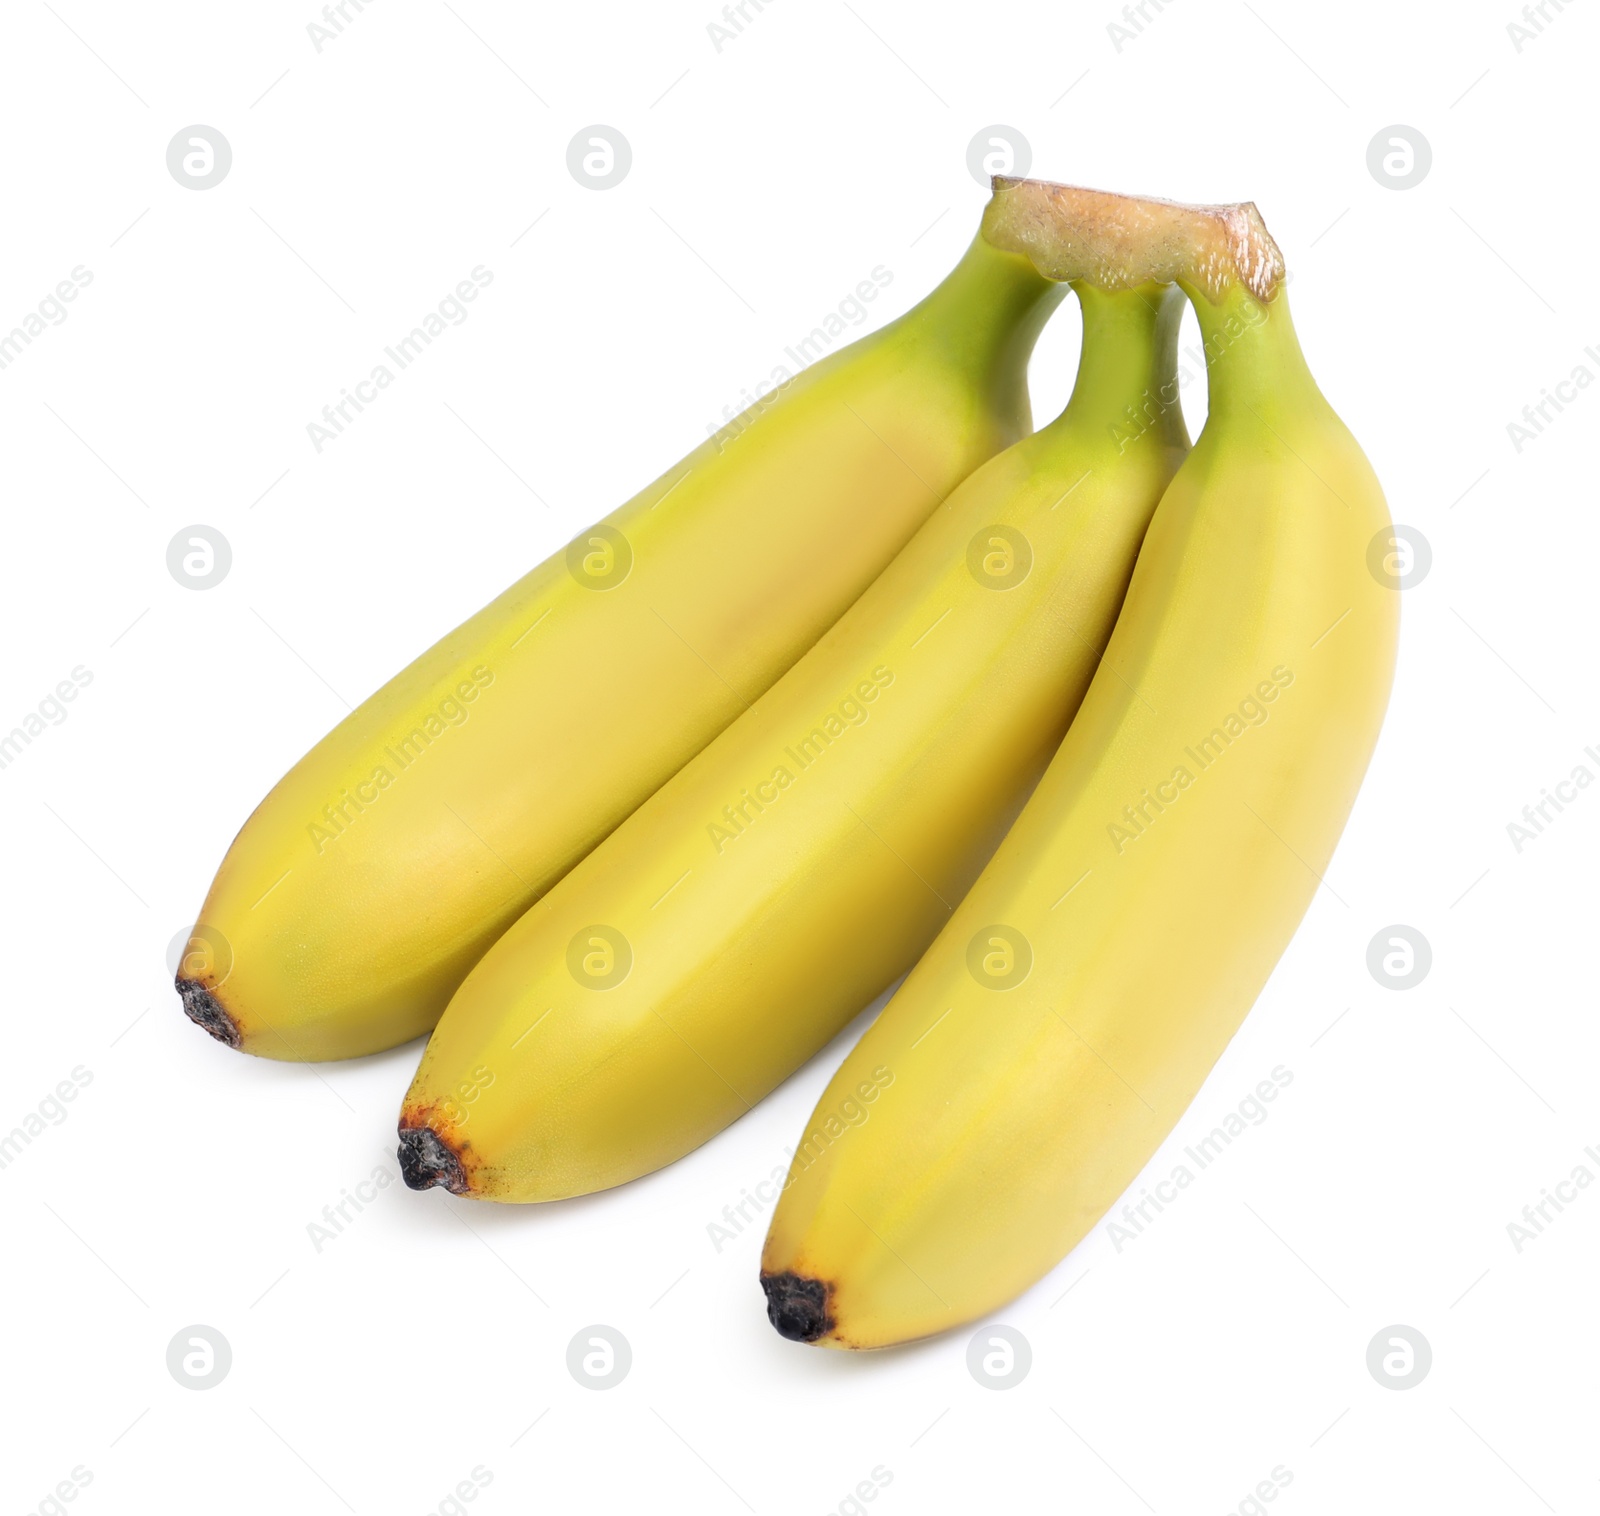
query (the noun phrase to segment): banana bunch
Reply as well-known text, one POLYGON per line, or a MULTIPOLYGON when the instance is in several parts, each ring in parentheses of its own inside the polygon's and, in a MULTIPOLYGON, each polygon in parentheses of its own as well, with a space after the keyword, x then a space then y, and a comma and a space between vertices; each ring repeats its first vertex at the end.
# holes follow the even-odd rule
POLYGON ((1387 704, 1397 636, 1396 598, 1367 569, 1368 545, 1389 521, 1377 479, 1309 374, 1288 313, 1282 257, 1252 205, 1196 207, 1000 178, 974 244, 946 282, 901 320, 801 375, 438 644, 336 728, 265 799, 227 853, 195 932, 231 948, 232 967, 202 955, 177 980, 185 1011, 220 1040, 272 1057, 332 1059, 387 1047, 434 1028, 399 1116, 400 1164, 408 1185, 499 1201, 552 1201, 616 1186, 682 1157, 749 1110, 903 974, 904 983, 837 1072, 798 1143, 761 1258, 769 1320, 786 1337, 833 1347, 886 1347, 981 1317, 1048 1272, 1118 1198, 1179 1118, 1253 1002, 1307 907, 1352 806, 1387 704), (1065 411, 1030 436, 1024 372, 1038 330, 1069 289, 1084 318, 1079 372, 1065 411), (1186 306, 1197 312, 1210 376, 1208 422, 1191 450, 1178 399, 1177 330, 1186 306), (840 1125, 861 1097, 871 1119, 840 1125))

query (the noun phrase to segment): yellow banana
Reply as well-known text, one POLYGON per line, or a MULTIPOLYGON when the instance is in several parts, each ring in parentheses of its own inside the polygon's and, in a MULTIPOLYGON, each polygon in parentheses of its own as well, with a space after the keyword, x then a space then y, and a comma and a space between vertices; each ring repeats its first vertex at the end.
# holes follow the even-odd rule
POLYGON ((1133 1180, 1191 1101, 1267 979, 1316 890, 1363 777, 1389 695, 1397 632, 1397 598, 1367 567, 1389 517, 1372 469, 1307 372, 1281 286, 1282 260, 1253 207, 1158 207, 1030 184, 1001 183, 985 224, 993 241, 1027 250, 1051 272, 1041 228, 1096 203, 1122 229, 1128 277, 1177 277, 1197 311, 1207 351, 1211 409, 1203 434, 1157 508, 1102 667, 1045 778, 968 896, 829 1085, 798 1147, 763 1250, 762 1277, 771 1322, 786 1338, 868 1349, 915 1339, 983 1316, 1027 1288, 1060 1261, 1133 1180))
MULTIPOLYGON (((1149 518, 1188 445, 1174 399, 1179 292, 1153 284, 1113 293, 1080 286, 1085 338, 1075 393, 1060 419, 987 464, 963 484, 820 643, 513 926, 469 975, 437 1026, 402 1110, 400 1159, 407 1183, 502 1201, 546 1201, 615 1186, 678 1159, 745 1113, 916 959, 992 851, 1065 732, 1109 634, 1149 518)), ((1051 270, 1063 279, 1095 261, 1082 253, 1051 270)))
POLYGON ((275 786, 232 843, 207 897, 176 984, 187 1014, 215 1037, 253 1053, 285 1059, 331 1059, 373 1052, 425 1033, 473 964, 502 931, 789 667, 845 611, 961 478, 1030 429, 1024 372, 1036 335, 1063 291, 1019 254, 978 237, 950 277, 907 315, 786 383, 431 648, 347 717, 275 786))

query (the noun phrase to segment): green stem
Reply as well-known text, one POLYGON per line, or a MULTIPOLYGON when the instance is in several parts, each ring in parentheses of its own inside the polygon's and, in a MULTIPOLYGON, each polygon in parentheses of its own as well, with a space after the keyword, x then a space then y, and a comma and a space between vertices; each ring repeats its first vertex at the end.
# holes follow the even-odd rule
POLYGON ((926 298, 893 325, 924 354, 934 354, 965 374, 999 406, 1026 406, 1026 367, 1039 334, 1066 293, 1066 286, 1040 275, 1027 258, 992 246, 978 234, 956 267, 926 298))
POLYGON ((1178 339, 1185 298, 1175 286, 1153 283, 1126 290, 1109 291, 1081 281, 1073 282, 1083 316, 1083 336, 1078 372, 1067 408, 1045 431, 1100 429, 1121 449, 1136 440, 1144 444, 1187 450, 1189 441, 1181 409, 1177 371, 1178 339))
POLYGON ((1259 301, 1244 287, 1235 283, 1214 300, 1186 281, 1180 281, 1197 314, 1207 362, 1209 421, 1225 427, 1254 422, 1277 428, 1304 416, 1319 414, 1327 406, 1309 370, 1289 312, 1286 292, 1281 287, 1270 302, 1259 301))

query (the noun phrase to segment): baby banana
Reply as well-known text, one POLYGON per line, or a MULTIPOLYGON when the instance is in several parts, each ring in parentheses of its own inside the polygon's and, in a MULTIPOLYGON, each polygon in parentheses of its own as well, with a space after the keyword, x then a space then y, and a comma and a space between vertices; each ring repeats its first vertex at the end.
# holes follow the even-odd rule
POLYGON ((787 1338, 864 1349, 903 1342, 980 1318, 1027 1288, 1060 1261, 1132 1181, 1187 1107, 1266 981, 1312 898, 1358 791, 1387 704, 1397 636, 1397 597, 1368 570, 1369 545, 1389 526, 1383 495, 1368 463, 1311 378, 1291 324, 1278 251, 1252 206, 1186 209, 1023 183, 1001 184, 985 226, 997 244, 1038 251, 1043 229, 1096 203, 1122 231, 1128 277, 1177 277, 1196 309, 1207 352, 1211 406, 1205 430, 1157 508, 1103 663, 1048 773, 971 892, 830 1084, 797 1150, 766 1241, 761 1274, 772 1324, 787 1338), (827 1121, 842 1105, 868 1112, 859 1126, 827 1121), (870 1107, 854 1099, 872 1081, 870 1107))
POLYGON ((303 1060, 342 1058, 390 1047, 427 1031, 474 962, 527 908, 788 668, 846 610, 961 478, 1031 429, 1024 374, 1036 335, 1063 291, 1019 254, 978 237, 948 279, 904 317, 789 381, 432 647, 347 717, 274 787, 231 844, 200 913, 196 950, 176 982, 186 1013, 218 1039, 262 1056, 303 1060))
MULTIPOLYGON (((407 1183, 501 1201, 543 1201, 605 1189, 659 1168, 694 1149, 758 1102, 918 957, 999 841, 1066 730, 1108 638, 1152 510, 1188 447, 1175 399, 1176 337, 1183 299, 1171 284, 1110 291, 1078 284, 1085 328, 1078 380, 1063 416, 976 471, 945 503, 847 614, 768 692, 642 806, 508 931, 468 976, 436 1028, 400 1115, 400 1159, 407 1183)), ((1098 266, 1089 228, 1062 227, 1092 243, 1051 265, 1060 279, 1098 266)))

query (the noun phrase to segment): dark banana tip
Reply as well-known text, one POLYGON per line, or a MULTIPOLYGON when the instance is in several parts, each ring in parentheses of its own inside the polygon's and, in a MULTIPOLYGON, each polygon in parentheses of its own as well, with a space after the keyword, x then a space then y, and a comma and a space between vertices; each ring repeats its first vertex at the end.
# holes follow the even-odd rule
POLYGON ((408 1187, 420 1191, 439 1185, 456 1195, 467 1195, 468 1189, 465 1173, 459 1158, 429 1126, 399 1128, 398 1161, 404 1181, 408 1187))
POLYGON ((760 1282, 766 1295, 768 1319, 781 1336, 792 1341, 814 1342, 832 1330, 835 1324, 829 1308, 831 1287, 821 1280, 809 1278, 790 1272, 763 1275, 760 1282))
POLYGON ((185 1015, 216 1039, 235 1049, 240 1048, 242 1038, 237 1024, 216 996, 202 982, 179 977, 175 981, 175 987, 180 997, 185 1015))

